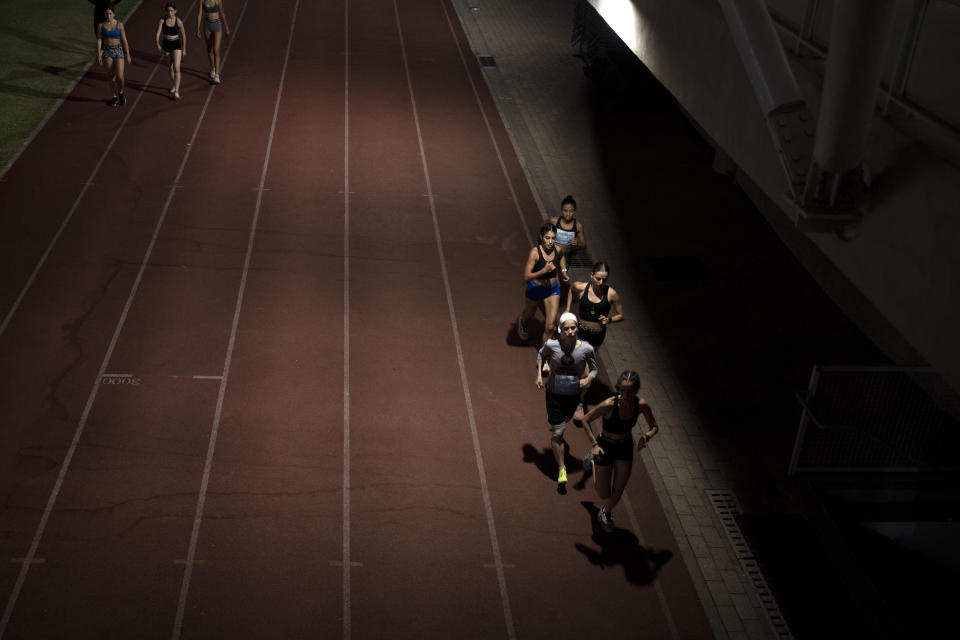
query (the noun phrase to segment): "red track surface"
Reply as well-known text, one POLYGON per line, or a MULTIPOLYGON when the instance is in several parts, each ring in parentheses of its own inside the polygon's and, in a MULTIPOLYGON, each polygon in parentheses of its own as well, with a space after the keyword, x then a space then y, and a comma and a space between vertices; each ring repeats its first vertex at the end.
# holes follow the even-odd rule
MULTIPOLYGON (((153 69, 152 40, 157 17, 142 6, 127 25, 135 56, 126 108, 108 109, 102 70, 93 68, 0 183, 0 313, 9 318, 0 335, 0 489, 5 503, 0 518, 0 592, 7 617, 3 638, 507 637, 562 638, 617 632, 629 637, 670 638, 669 614, 679 638, 709 637, 708 624, 640 459, 628 492, 647 550, 674 552, 659 573, 649 568, 644 548, 629 543, 625 566, 594 567, 583 549, 601 550, 582 500, 594 499, 591 487, 562 496, 538 465, 549 442, 541 396, 533 386, 533 349, 517 346, 510 326, 521 303, 519 268, 540 217, 453 10, 438 0, 400 1, 371 0, 343 2, 300 2, 287 58, 295 1, 228 5, 234 29, 220 87, 208 88, 202 45, 191 37, 181 102, 167 100, 165 68, 153 69), (77 198, 122 121, 129 116, 87 192, 77 198), (63 235, 50 244, 68 213, 63 235)), ((572 433, 572 452, 583 454, 583 437, 572 433)), ((624 505, 617 525, 631 528, 624 505)))

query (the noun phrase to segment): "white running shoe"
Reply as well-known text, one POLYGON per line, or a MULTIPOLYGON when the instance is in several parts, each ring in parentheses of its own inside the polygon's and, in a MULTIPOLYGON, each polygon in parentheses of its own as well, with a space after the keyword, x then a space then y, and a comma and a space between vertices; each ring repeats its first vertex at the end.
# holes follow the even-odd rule
POLYGON ((217 75, 215 70, 213 69, 211 69, 208 75, 211 80, 213 80, 216 76, 217 75))
POLYGON ((218 74, 214 74, 212 78, 213 85, 214 84, 220 84, 220 78, 218 74))

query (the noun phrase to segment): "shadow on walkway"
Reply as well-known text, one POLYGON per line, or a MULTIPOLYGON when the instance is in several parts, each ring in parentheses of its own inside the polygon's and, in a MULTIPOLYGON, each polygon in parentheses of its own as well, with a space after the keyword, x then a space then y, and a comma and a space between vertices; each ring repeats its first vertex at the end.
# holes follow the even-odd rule
POLYGON ((625 577, 630 584, 641 585, 650 584, 665 564, 671 560, 672 552, 666 549, 657 551, 643 547, 636 536, 630 531, 618 527, 611 533, 602 532, 596 517, 599 509, 591 502, 584 500, 581 504, 589 514, 593 533, 592 540, 600 549, 596 549, 580 543, 574 544, 575 548, 587 558, 590 563, 603 569, 608 567, 623 566, 625 577))

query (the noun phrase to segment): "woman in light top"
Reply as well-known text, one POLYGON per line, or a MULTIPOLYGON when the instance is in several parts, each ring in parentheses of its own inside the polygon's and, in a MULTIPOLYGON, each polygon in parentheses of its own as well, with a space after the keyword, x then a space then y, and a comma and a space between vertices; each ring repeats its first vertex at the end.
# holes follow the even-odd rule
POLYGON ((186 55, 186 40, 185 29, 182 21, 177 15, 177 10, 174 2, 167 2, 164 9, 164 17, 160 19, 155 37, 158 51, 168 57, 171 82, 171 87, 169 91, 174 99, 180 99, 179 89, 181 82, 181 58, 186 55))
POLYGON ((583 418, 584 432, 591 444, 591 452, 584 461, 584 466, 593 465, 596 493, 603 503, 597 515, 601 527, 607 534, 615 530, 611 512, 620 500, 631 474, 634 456, 634 445, 632 430, 641 414, 649 428, 636 442, 636 451, 644 448, 651 438, 658 433, 659 427, 647 402, 637 395, 640 387, 639 375, 633 371, 623 371, 615 384, 616 395, 608 398, 590 410, 583 418), (602 429, 598 435, 595 427, 597 420, 602 420, 602 429))
POLYGON ((587 244, 586 237, 582 223, 574 218, 577 206, 575 199, 570 195, 566 195, 561 203, 561 215, 549 219, 557 228, 557 243, 568 256, 568 266, 569 264, 569 257, 573 252, 585 251, 587 244))
POLYGON ((205 39, 211 68, 209 74, 210 82, 214 84, 220 84, 221 62, 221 55, 220 51, 222 37, 231 35, 224 9, 223 0, 201 0, 198 8, 197 19, 197 37, 205 39))

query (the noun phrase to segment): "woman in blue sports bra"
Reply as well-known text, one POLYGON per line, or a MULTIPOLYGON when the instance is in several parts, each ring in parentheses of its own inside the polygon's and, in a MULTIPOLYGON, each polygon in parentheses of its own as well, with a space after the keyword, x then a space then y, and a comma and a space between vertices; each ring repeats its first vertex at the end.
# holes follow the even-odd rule
POLYGON ((603 504, 596 515, 602 529, 609 534, 615 529, 611 513, 621 497, 631 474, 634 456, 634 445, 632 430, 641 414, 649 428, 636 442, 636 451, 644 448, 651 438, 658 433, 659 427, 647 402, 637 395, 640 386, 639 375, 633 371, 624 371, 620 375, 615 386, 617 393, 594 407, 583 418, 584 432, 591 444, 591 453, 584 460, 584 467, 593 466, 595 489, 603 504), (602 419, 602 431, 596 436, 594 424, 598 419, 602 419))
POLYGON ((530 250, 524 269, 524 279, 526 283, 524 306, 518 319, 517 332, 521 340, 526 341, 529 337, 525 325, 535 313, 540 304, 543 304, 545 322, 541 345, 554 334, 559 309, 560 291, 558 277, 565 282, 569 281, 566 262, 563 253, 556 245, 556 226, 546 221, 540 228, 538 244, 530 250))
POLYGON ((209 74, 210 83, 220 84, 221 62, 221 55, 220 51, 222 37, 231 35, 224 9, 223 0, 202 0, 198 6, 197 21, 197 38, 205 39, 211 68, 209 74))
POLYGON ((549 219, 557 228, 557 242, 568 256, 574 251, 585 251, 587 244, 583 224, 575 218, 575 214, 577 206, 575 200, 571 195, 567 195, 561 202, 561 215, 549 219))
POLYGON ((115 14, 111 4, 104 12, 104 21, 98 25, 97 38, 97 63, 105 65, 113 95, 109 103, 111 107, 125 104, 125 64, 133 63, 123 24, 115 18, 115 14))

